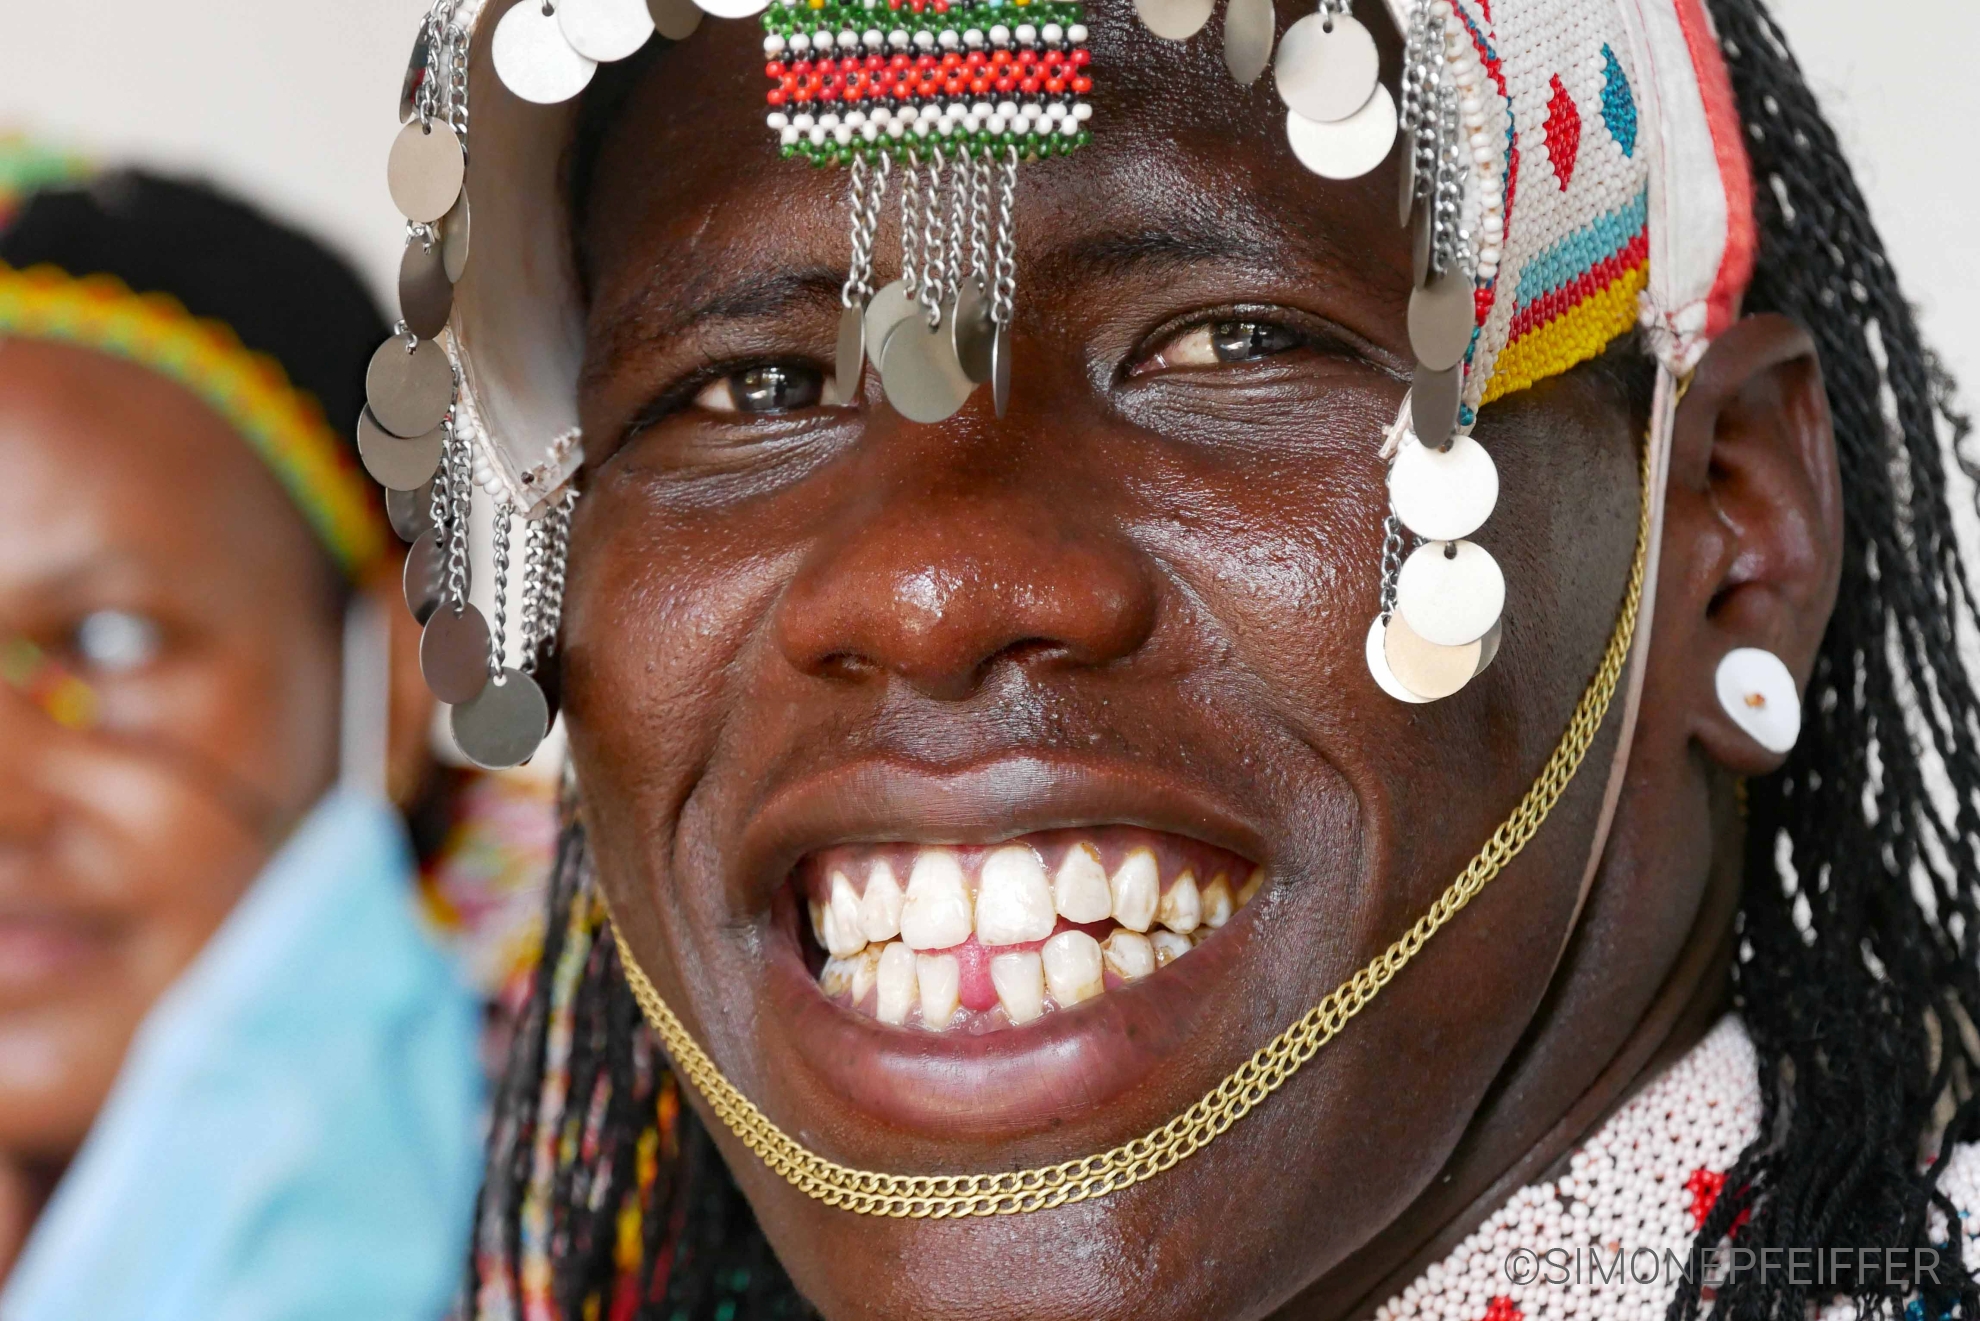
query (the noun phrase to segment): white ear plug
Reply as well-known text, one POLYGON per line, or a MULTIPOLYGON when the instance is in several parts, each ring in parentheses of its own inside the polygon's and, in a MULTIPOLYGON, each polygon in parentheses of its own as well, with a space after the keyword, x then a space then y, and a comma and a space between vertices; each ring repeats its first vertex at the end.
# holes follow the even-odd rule
POLYGON ((1759 648, 1738 648, 1726 654, 1716 672, 1716 694, 1727 715, 1749 736, 1767 750, 1780 755, 1789 752, 1797 741, 1801 724, 1801 703, 1793 677, 1779 656, 1759 648))

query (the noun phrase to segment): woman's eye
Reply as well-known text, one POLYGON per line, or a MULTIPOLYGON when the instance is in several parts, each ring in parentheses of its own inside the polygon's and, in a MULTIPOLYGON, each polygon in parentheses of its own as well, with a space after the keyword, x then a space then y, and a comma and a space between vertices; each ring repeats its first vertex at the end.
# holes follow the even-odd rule
POLYGON ((1201 325, 1183 332, 1165 344, 1143 370, 1201 367, 1253 361, 1293 350, 1301 346, 1303 338, 1297 331, 1275 322, 1244 320, 1228 320, 1201 325))
POLYGON ((105 674, 127 673, 142 668, 156 659, 160 649, 162 634, 158 624, 147 616, 126 610, 104 609, 89 614, 76 627, 72 641, 74 655, 92 670, 105 674))
POLYGON ((733 372, 708 384, 695 397, 695 405, 710 412, 759 416, 787 413, 817 406, 825 399, 827 376, 815 369, 800 365, 760 365, 733 372))

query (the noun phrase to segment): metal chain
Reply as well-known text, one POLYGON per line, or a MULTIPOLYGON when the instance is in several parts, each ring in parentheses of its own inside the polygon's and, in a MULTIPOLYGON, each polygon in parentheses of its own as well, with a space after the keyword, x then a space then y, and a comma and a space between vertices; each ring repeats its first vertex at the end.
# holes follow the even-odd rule
POLYGON ((489 648, 489 666, 491 680, 500 681, 506 670, 507 640, 506 636, 508 584, 511 530, 515 506, 505 498, 497 504, 493 517, 493 614, 489 648))
POLYGON ((942 206, 944 194, 944 155, 937 145, 931 152, 928 183, 924 193, 921 222, 924 229, 918 247, 923 264, 918 298, 931 328, 940 326, 944 292, 942 206))
POLYGON ((1384 522, 1384 540, 1381 559, 1382 571, 1380 590, 1380 617, 1384 625, 1389 621, 1395 609, 1398 579, 1404 556, 1405 540, 1402 522, 1391 512, 1384 522))
POLYGON ((905 293, 910 300, 917 299, 920 285, 920 275, 916 250, 918 231, 918 196, 920 189, 920 163, 915 148, 909 148, 907 165, 903 174, 901 197, 901 278, 905 293))
POLYGON ((544 520, 549 526, 543 589, 538 604, 538 636, 536 647, 538 664, 545 663, 553 653, 561 625, 561 614, 567 569, 570 525, 577 494, 576 490, 567 490, 544 520))
POLYGON ((999 172, 996 226, 994 280, 991 296, 993 322, 1000 327, 1009 325, 1013 319, 1016 278, 1014 215, 1016 175, 1018 160, 1017 149, 1013 146, 1007 149, 1007 157, 999 172))
POLYGON ((453 419, 450 415, 443 423, 444 434, 441 462, 438 466, 432 483, 429 504, 429 521, 432 534, 443 550, 448 530, 451 511, 450 486, 450 472, 453 451, 460 443, 455 430, 453 419))
POLYGON ((469 64, 471 44, 469 35, 465 28, 454 22, 450 2, 448 21, 450 40, 449 62, 451 121, 460 139, 464 155, 468 149, 469 109, 469 64))
POLYGON ((862 284, 865 298, 870 299, 876 290, 873 281, 873 254, 878 235, 883 207, 892 171, 892 155, 884 152, 879 156, 878 175, 870 191, 864 221, 866 248, 862 284))
POLYGON ((1028 1213, 1101 1197, 1156 1177, 1209 1145, 1287 1083, 1397 976, 1433 937, 1475 898, 1529 843, 1556 806, 1595 742, 1627 664, 1642 598, 1652 509, 1648 444, 1640 460, 1640 506, 1634 558, 1608 647, 1556 748, 1514 811, 1426 913, 1402 936, 1180 1115, 1145 1135, 1102 1153, 1033 1169, 974 1175, 906 1176, 857 1170, 820 1157, 780 1128, 726 1078, 685 1028, 641 968, 615 920, 612 929, 624 972, 640 1008, 681 1075, 702 1094, 717 1117, 770 1169, 816 1201, 856 1213, 901 1218, 947 1218, 1028 1213))
POLYGON ((446 602, 458 616, 466 609, 469 587, 469 528, 473 494, 471 445, 462 437, 450 449, 451 467, 448 482, 449 494, 446 602))
POLYGON ((967 159, 969 178, 969 258, 970 274, 982 289, 991 283, 989 241, 990 206, 989 197, 991 170, 987 155, 972 154, 967 159))
POLYGON ((866 296, 863 270, 870 262, 870 245, 865 229, 867 215, 868 169, 863 156, 855 155, 850 171, 847 205, 851 220, 851 258, 846 279, 842 288, 842 307, 849 308, 862 305, 866 296))
POLYGON ((525 538, 523 590, 519 667, 524 673, 533 675, 540 642, 542 594, 544 590, 549 514, 528 521, 525 538))
POLYGON ((948 200, 948 228, 944 278, 944 303, 952 301, 959 292, 964 274, 964 247, 967 207, 973 172, 968 155, 959 155, 951 168, 948 200))

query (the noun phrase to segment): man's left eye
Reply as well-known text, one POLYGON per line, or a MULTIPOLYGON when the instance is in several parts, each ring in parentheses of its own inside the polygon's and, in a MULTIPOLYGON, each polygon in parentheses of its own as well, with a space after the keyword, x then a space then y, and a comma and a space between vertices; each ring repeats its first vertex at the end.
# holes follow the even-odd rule
POLYGON ((800 365, 769 364, 750 367, 730 373, 708 384, 695 396, 694 405, 711 412, 755 416, 773 415, 797 411, 817 406, 824 400, 828 377, 815 369, 800 365))
POLYGON ((1227 320, 1197 326, 1182 332, 1163 345, 1148 364, 1149 369, 1204 367, 1253 361, 1294 350, 1302 345, 1302 336, 1291 328, 1275 322, 1248 320, 1227 320))

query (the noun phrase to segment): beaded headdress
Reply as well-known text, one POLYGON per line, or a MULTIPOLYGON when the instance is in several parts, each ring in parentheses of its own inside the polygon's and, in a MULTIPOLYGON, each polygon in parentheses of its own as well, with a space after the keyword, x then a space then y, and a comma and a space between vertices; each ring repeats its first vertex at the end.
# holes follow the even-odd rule
MULTIPOLYGON (((1523 800, 1428 912, 1383 952, 1173 1121, 1110 1151, 1031 1170, 919 1177, 850 1169, 806 1148, 722 1075, 620 940, 624 974, 674 1067, 753 1153, 808 1196, 859 1214, 946 1217, 1021 1213, 1106 1195, 1163 1173, 1242 1120, 1338 1034, 1531 840, 1585 760, 1618 692, 1625 708, 1616 764, 1626 759, 1641 684, 1675 401, 1706 346, 1735 317, 1755 250, 1750 184, 1728 77, 1700 0, 1384 0, 1406 51, 1394 88, 1379 81, 1378 48, 1349 0, 1324 0, 1280 35, 1271 0, 1227 0, 1222 35, 1226 67, 1247 85, 1272 67, 1293 157, 1320 176, 1350 179, 1398 157, 1398 221, 1415 236, 1416 280, 1408 317, 1415 377, 1394 424, 1368 441, 1390 464, 1382 597, 1366 646, 1374 682, 1401 702, 1431 701, 1463 689, 1497 651, 1506 586, 1495 559, 1472 539, 1497 504, 1498 470, 1471 431, 1491 402, 1592 358, 1635 329, 1659 363, 1633 567, 1608 647, 1559 744, 1523 800)), ((685 38, 702 16, 756 17, 761 0, 440 0, 419 33, 390 167, 394 194, 409 222, 402 325, 373 361, 366 451, 402 485, 432 477, 423 542, 435 576, 407 582, 427 627, 424 663, 471 755, 491 763, 528 756, 549 717, 533 675, 554 648, 572 477, 583 458, 576 403, 584 324, 560 169, 581 92, 601 59, 626 58, 654 37, 685 38), (466 603, 466 509, 476 487, 497 504, 497 584, 505 578, 511 518, 530 521, 520 669, 506 667, 507 641, 466 603)), ((987 376, 1002 404, 1013 277, 1007 248, 1017 165, 1105 134, 1104 73, 1092 71, 1075 10, 1023 0, 779 0, 764 21, 770 150, 849 170, 850 231, 839 379, 877 365, 890 406, 915 421, 952 414, 987 376), (872 237, 891 174, 904 204, 899 303, 876 318, 872 237)), ((1160 37, 1194 40, 1216 0, 1133 0, 1137 14, 1160 37)), ((1593 852, 1598 858, 1621 778, 1612 773, 1593 852)))

